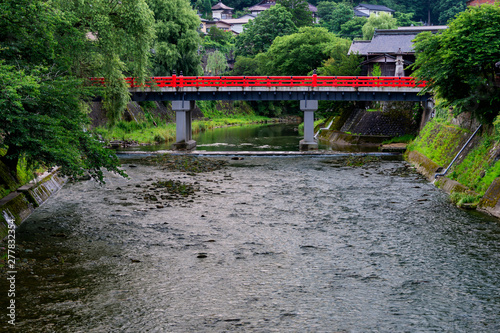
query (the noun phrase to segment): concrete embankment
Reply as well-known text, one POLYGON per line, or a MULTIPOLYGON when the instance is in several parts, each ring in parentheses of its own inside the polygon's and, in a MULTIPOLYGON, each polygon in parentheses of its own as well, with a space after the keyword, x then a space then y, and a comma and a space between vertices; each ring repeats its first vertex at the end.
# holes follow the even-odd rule
POLYGON ((49 197, 60 189, 64 183, 65 179, 57 175, 57 170, 43 175, 38 178, 37 181, 24 185, 0 200, 0 239, 3 239, 8 233, 9 224, 13 223, 18 226, 38 207, 46 201, 49 197))
MULTIPOLYGON (((401 102, 387 102, 380 106, 378 110, 368 110, 369 104, 363 104, 351 110, 347 108, 333 118, 327 119, 328 128, 322 128, 319 132, 318 139, 333 146, 347 147, 360 145, 367 147, 378 147, 384 142, 394 137, 398 137, 406 135, 417 135, 419 125, 413 115, 415 103, 401 102)), ((315 130, 318 132, 319 128, 315 130)))
POLYGON ((475 203, 463 207, 475 207, 479 210, 500 218, 500 144, 494 140, 493 128, 486 126, 464 147, 465 143, 470 139, 474 131, 480 124, 463 115, 461 118, 450 121, 441 121, 433 120, 427 123, 415 141, 409 146, 405 156, 408 161, 415 166, 417 170, 438 187, 450 194, 456 193, 478 198, 475 203), (436 179, 435 175, 450 167, 445 176, 441 176, 436 179), (450 164, 463 147, 464 149, 451 167, 450 164))

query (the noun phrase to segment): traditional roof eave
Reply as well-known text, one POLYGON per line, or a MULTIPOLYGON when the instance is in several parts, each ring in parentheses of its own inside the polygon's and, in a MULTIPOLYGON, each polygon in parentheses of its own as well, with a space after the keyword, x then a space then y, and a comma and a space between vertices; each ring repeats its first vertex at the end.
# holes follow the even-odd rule
POLYGON ((220 1, 210 9, 215 10, 234 10, 234 8, 229 7, 225 5, 220 1))

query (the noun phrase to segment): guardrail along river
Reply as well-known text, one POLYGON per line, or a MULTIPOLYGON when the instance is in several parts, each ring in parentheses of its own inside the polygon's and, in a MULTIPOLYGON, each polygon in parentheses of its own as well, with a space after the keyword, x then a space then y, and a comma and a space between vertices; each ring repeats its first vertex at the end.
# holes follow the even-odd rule
MULTIPOLYGON (((16 230, 18 256, 16 287, 16 326, 8 325, 6 314, 0 327, 19 332, 496 332, 500 330, 500 267, 500 226, 497 220, 480 214, 457 209, 448 200, 446 195, 422 178, 405 163, 397 160, 376 160, 357 167, 345 166, 345 158, 326 157, 246 157, 242 160, 223 159, 229 163, 222 169, 200 173, 193 171, 170 171, 168 163, 158 167, 130 160, 123 164, 131 179, 108 175, 105 188, 92 181, 68 184, 16 230)), ((7 296, 8 280, 1 279, 0 291, 7 296)), ((6 311, 8 297, 2 297, 0 306, 6 311)))

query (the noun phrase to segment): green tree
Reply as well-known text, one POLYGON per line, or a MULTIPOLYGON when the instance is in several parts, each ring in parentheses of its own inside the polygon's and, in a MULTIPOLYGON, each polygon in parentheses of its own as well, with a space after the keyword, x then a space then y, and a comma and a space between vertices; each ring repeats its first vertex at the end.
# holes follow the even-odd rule
POLYGON ((291 14, 282 6, 279 3, 260 14, 257 18, 248 22, 245 26, 244 32, 239 35, 236 40, 236 49, 238 55, 249 56, 254 56, 259 53, 267 51, 276 37, 287 35, 297 32, 297 28, 292 20, 293 18, 291 14))
POLYGON ((276 3, 281 5, 287 9, 292 15, 292 20, 297 27, 309 26, 313 26, 313 18, 312 13, 309 9, 307 2, 303 0, 277 0, 276 3))
POLYGON ((371 76, 373 76, 377 77, 382 76, 382 72, 381 70, 380 63, 379 65, 378 63, 374 65, 371 73, 371 76))
POLYGON ((228 67, 226 56, 221 52, 217 50, 216 51, 209 53, 207 61, 207 63, 205 71, 212 74, 213 75, 220 75, 224 73, 227 69, 228 67))
POLYGON ((330 58, 324 62, 322 67, 319 67, 317 73, 322 76, 356 76, 360 74, 361 70, 360 64, 363 58, 355 55, 347 55, 347 52, 344 53, 340 53, 335 56, 330 58))
POLYGON ((241 56, 237 56, 231 74, 237 76, 252 76, 259 75, 259 64, 258 57, 254 57, 256 58, 241 56))
MULTIPOLYGON (((224 0, 223 3, 228 6, 235 9, 236 10, 242 10, 245 8, 250 7, 258 3, 258 1, 252 0, 224 0)), ((218 0, 214 0, 214 4, 216 4, 218 0)))
POLYGON ((218 50, 227 55, 231 54, 235 49, 234 38, 233 34, 229 31, 225 31, 220 29, 213 25, 210 29, 208 34, 203 38, 202 43, 203 48, 205 52, 209 51, 218 50))
POLYGON ((56 66, 62 66, 57 70, 69 70, 74 74, 82 78, 90 76, 101 76, 106 78, 106 84, 101 94, 104 98, 103 103, 111 124, 120 119, 130 99, 128 88, 123 80, 125 76, 136 76, 142 83, 148 75, 149 61, 151 47, 154 36, 154 23, 153 14, 144 0, 135 1, 83 0, 78 1, 54 0, 52 9, 61 22, 60 29, 49 27, 47 31, 52 31, 53 35, 62 51, 56 54, 54 62, 56 66))
POLYGON ((101 143, 89 133, 82 130, 89 120, 83 99, 90 97, 90 91, 82 87, 82 81, 68 77, 62 76, 45 69, 40 69, 30 74, 26 74, 24 70, 19 70, 12 66, 0 62, 0 119, 2 125, 0 129, 0 148, 7 151, 0 159, 8 168, 13 180, 17 182, 17 166, 20 160, 24 159, 30 167, 35 168, 40 166, 47 167, 60 166, 62 174, 76 177, 83 175, 87 172, 97 180, 104 181, 102 168, 124 175, 123 171, 118 168, 120 164, 116 156, 103 148, 101 143))
POLYGON ((352 6, 346 3, 342 3, 336 4, 332 2, 320 2, 318 6, 318 13, 322 13, 323 16, 320 21, 321 26, 325 27, 331 32, 337 33, 341 31, 341 26, 346 23, 353 19, 354 13, 352 6))
POLYGON ((444 100, 444 105, 454 107, 456 113, 471 112, 478 118, 490 121, 497 115, 500 109, 500 87, 495 84, 495 64, 500 57, 500 5, 484 5, 480 7, 472 7, 458 15, 456 19, 450 22, 449 28, 439 34, 434 35, 429 32, 419 34, 415 41, 416 58, 414 75, 420 79, 427 81, 426 91, 431 91, 444 100))
POLYGON ((466 0, 442 0, 435 2, 432 11, 436 17, 439 24, 446 24, 450 20, 454 18, 457 14, 464 11, 467 7, 466 0))
POLYGON ((324 19, 326 20, 330 19, 332 13, 337 5, 337 3, 333 1, 322 1, 317 4, 317 14, 320 19, 324 19))
POLYGON ((123 75, 133 75, 142 80, 147 74, 149 52, 154 34, 152 13, 143 0, 131 0, 113 1, 104 0, 84 1, 3 0, 0 4, 0 70, 0 146, 6 153, 0 158, 9 168, 13 178, 17 178, 16 166, 22 157, 31 165, 60 166, 63 173, 75 176, 81 175, 86 171, 99 180, 103 180, 102 168, 121 173, 118 160, 114 154, 102 148, 102 144, 85 129, 88 122, 86 102, 93 95, 100 93, 111 117, 120 113, 130 99, 123 75), (107 85, 99 91, 85 86, 89 76, 105 76, 107 85))
POLYGON ((396 12, 394 16, 397 20, 397 24, 399 28, 400 27, 417 26, 421 24, 412 20, 414 13, 406 13, 396 12))
POLYGON ((262 57, 262 66, 263 74, 270 75, 306 75, 313 70, 321 66, 323 62, 341 50, 346 53, 349 48, 350 41, 337 37, 332 33, 328 32, 325 28, 315 27, 301 27, 299 32, 288 36, 277 37, 270 48, 262 57))
POLYGON ((230 43, 233 38, 233 35, 231 31, 225 31, 221 29, 214 25, 214 26, 210 27, 207 36, 208 37, 213 41, 217 43, 222 44, 230 43))
POLYGON ((397 20, 389 14, 384 12, 382 12, 377 15, 372 14, 367 20, 366 24, 362 28, 363 35, 363 39, 368 40, 372 39, 373 35, 374 35, 375 29, 393 29, 397 28, 397 20))
POLYGON ((354 39, 355 38, 362 38, 363 34, 362 29, 362 27, 366 24, 367 20, 365 17, 354 17, 354 18, 341 25, 341 29, 339 33, 340 36, 354 39))
POLYGON ((146 0, 154 14, 155 22, 155 26, 157 37, 154 43, 153 70, 153 75, 167 75, 172 74, 174 70, 178 73, 181 71, 186 75, 200 75, 202 71, 200 64, 201 57, 198 53, 198 48, 201 42, 201 39, 197 32, 200 23, 200 19, 192 9, 188 0, 146 0))

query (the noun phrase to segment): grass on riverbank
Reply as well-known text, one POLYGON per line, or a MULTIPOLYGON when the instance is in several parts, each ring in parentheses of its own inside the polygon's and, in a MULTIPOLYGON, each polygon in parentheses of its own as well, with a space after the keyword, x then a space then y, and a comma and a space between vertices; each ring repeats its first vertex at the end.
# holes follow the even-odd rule
MULTIPOLYGON (((318 127, 326 122, 326 119, 324 118, 322 118, 315 121, 314 122, 314 128, 316 133, 316 128, 318 128, 318 127)), ((304 122, 303 122, 299 124, 298 129, 299 134, 302 134, 303 136, 304 130, 304 122)))
MULTIPOLYGON (((480 196, 484 195, 487 189, 496 178, 500 176, 500 161, 495 160, 499 149, 499 143, 497 138, 485 131, 484 131, 471 149, 451 167, 447 175, 451 179, 457 181, 461 184, 474 191, 480 196)), ((470 136, 470 131, 454 125, 442 120, 431 120, 426 125, 419 135, 408 147, 408 151, 416 151, 430 159, 442 167, 447 167, 461 148, 465 142, 470 136)), ((462 202, 469 203, 479 198, 462 198, 457 196, 454 200, 455 203, 462 202)))
POLYGON ((392 138, 388 140, 382 142, 383 145, 394 143, 410 143, 414 140, 416 136, 411 134, 407 134, 402 136, 392 138))
MULTIPOLYGON (((4 164, 0 162, 0 199, 6 196, 11 192, 16 190, 17 188, 26 184, 35 178, 36 175, 33 169, 28 167, 25 159, 21 159, 17 167, 17 175, 20 181, 15 182, 10 178, 9 172, 4 164)), ((6 153, 6 149, 0 149, 0 156, 6 153)), ((42 172, 45 170, 40 169, 35 171, 42 172)))
MULTIPOLYGON (((110 141, 114 140, 133 141, 141 143, 151 143, 173 142, 176 136, 176 127, 175 123, 167 123, 157 120, 158 127, 154 125, 153 121, 146 121, 137 123, 133 122, 119 121, 113 128, 109 128, 100 127, 95 129, 95 132, 102 136, 103 140, 110 141)), ((207 120, 195 120, 192 124, 192 130, 194 134, 210 129, 227 126, 243 125, 247 124, 275 122, 275 119, 254 115, 237 115, 228 117, 218 118, 207 120)))

